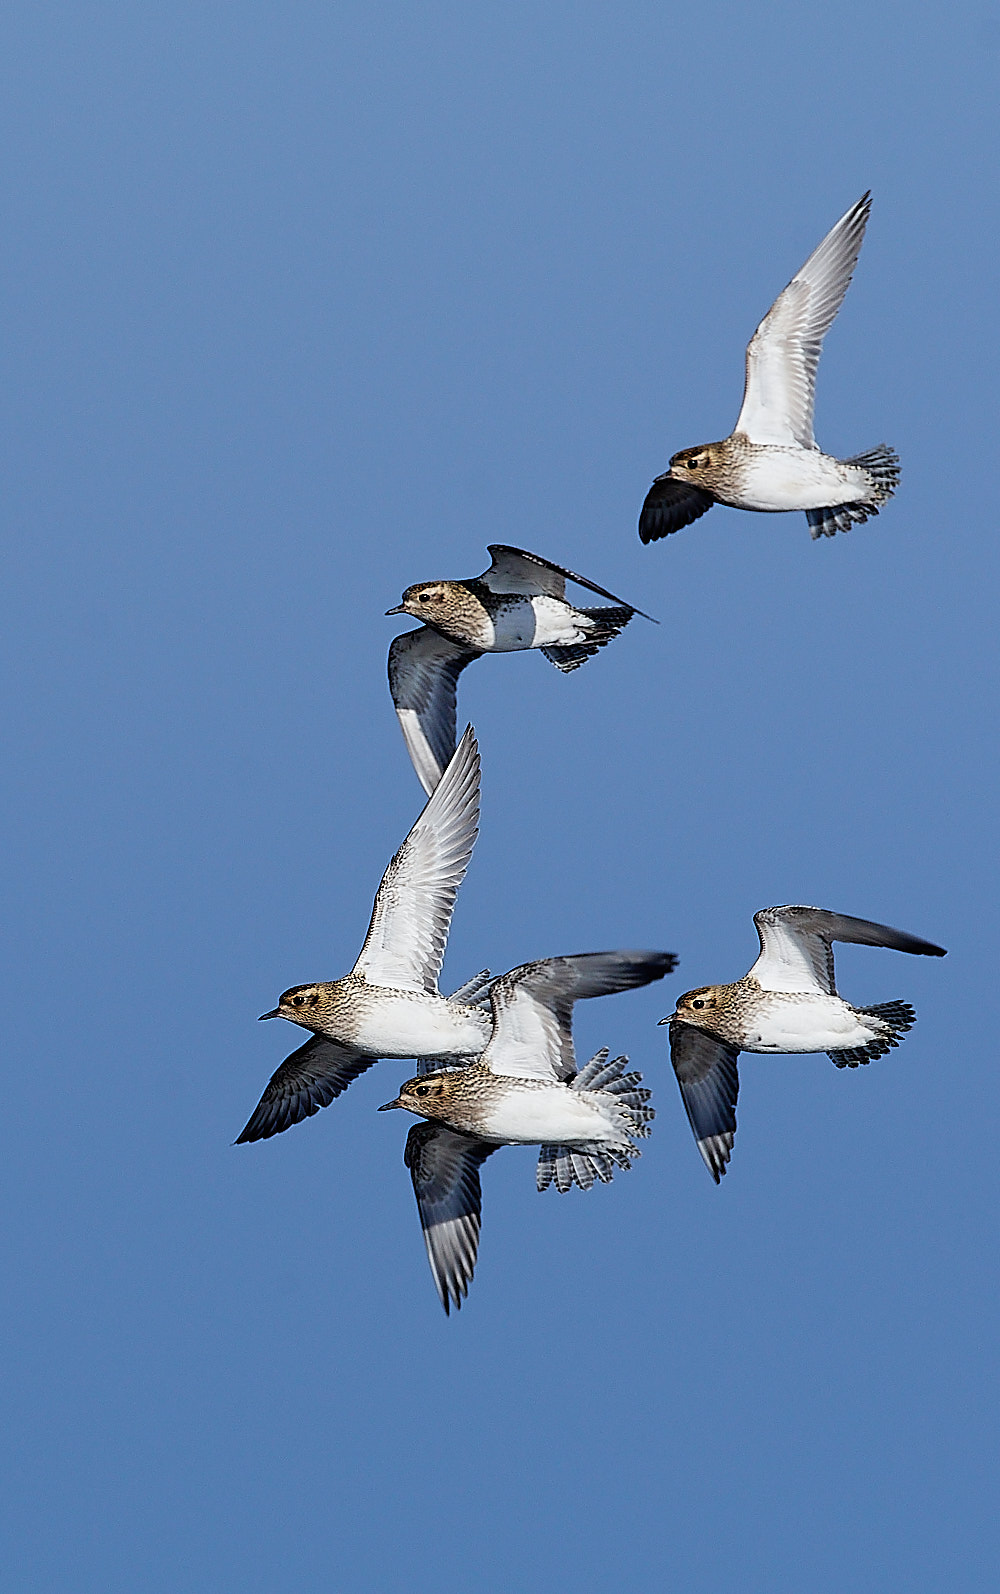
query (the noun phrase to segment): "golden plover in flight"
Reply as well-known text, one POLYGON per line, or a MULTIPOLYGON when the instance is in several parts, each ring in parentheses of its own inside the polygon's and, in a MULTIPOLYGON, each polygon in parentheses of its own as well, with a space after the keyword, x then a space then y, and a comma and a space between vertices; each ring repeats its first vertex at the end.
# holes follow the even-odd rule
POLYGON ((671 1055, 687 1114, 702 1157, 717 1184, 726 1170, 735 1137, 739 1052, 774 1053, 826 1052, 838 1067, 854 1067, 886 1054, 915 1023, 915 1010, 900 1000, 868 1007, 853 1007, 836 993, 832 941, 879 946, 914 954, 945 956, 943 948, 888 926, 807 906, 779 906, 759 911, 754 918, 762 951, 747 975, 734 983, 698 988, 682 995, 668 1018, 671 1055))
MULTIPOLYGON (((448 997, 438 991, 438 980, 456 897, 472 852, 478 825, 480 769, 477 741, 469 726, 434 793, 385 872, 377 894, 366 939, 353 970, 338 980, 292 987, 263 1019, 282 1017, 313 1032, 312 1038, 287 1058, 275 1072, 237 1143, 267 1138, 316 1113, 345 1091, 350 1083, 381 1057, 466 1061, 482 1055, 494 1028, 489 1003, 490 974, 486 970, 448 997)), ((555 961, 570 966, 571 1001, 643 986, 672 970, 677 959, 670 953, 614 950, 555 961)))
POLYGON ((639 521, 639 538, 647 544, 692 523, 716 502, 751 511, 805 510, 812 537, 830 536, 876 514, 893 493, 899 478, 899 458, 886 444, 842 461, 820 451, 813 437, 815 381, 822 342, 842 302, 858 258, 870 209, 868 192, 835 225, 770 308, 747 348, 744 400, 732 435, 725 440, 683 449, 673 455, 668 471, 656 479, 644 502, 639 521))
POLYGON ((574 670, 620 632, 635 614, 646 615, 587 579, 524 550, 502 545, 489 545, 493 563, 481 576, 460 581, 445 580, 419 583, 406 588, 401 604, 387 611, 388 615, 407 613, 425 622, 423 629, 402 634, 389 646, 388 669, 390 689, 410 756, 425 791, 433 792, 455 747, 457 681, 464 667, 483 654, 538 649, 562 672, 574 670), (564 597, 567 579, 610 600, 614 607, 576 607, 564 597))
POLYGON ((576 986, 575 958, 530 963, 497 980, 491 990, 494 1033, 479 1061, 465 1068, 419 1075, 403 1084, 398 1097, 380 1109, 404 1108, 431 1121, 411 1128, 404 1157, 412 1176, 431 1269, 444 1308, 460 1305, 473 1273, 478 1246, 481 1203, 479 1168, 488 1155, 500 1145, 540 1144, 536 1181, 540 1191, 554 1182, 560 1191, 610 1181, 615 1166, 627 1169, 638 1152, 633 1140, 647 1136, 653 1113, 638 1073, 625 1073, 625 1056, 609 1062, 607 1049, 600 1052, 581 1070, 576 1070, 570 1026, 570 1008, 576 986))

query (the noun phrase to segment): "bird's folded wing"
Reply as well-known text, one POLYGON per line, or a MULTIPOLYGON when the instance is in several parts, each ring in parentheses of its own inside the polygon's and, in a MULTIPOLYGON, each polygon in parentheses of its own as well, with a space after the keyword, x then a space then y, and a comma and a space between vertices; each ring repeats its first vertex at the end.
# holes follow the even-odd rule
POLYGON ((378 1059, 353 1051, 324 1036, 313 1036, 286 1059, 274 1073, 250 1119, 235 1144, 246 1143, 268 1138, 313 1115, 345 1091, 351 1082, 370 1067, 378 1059))
POLYGON ((816 373, 823 339, 843 300, 857 261, 870 209, 870 194, 866 194, 838 221, 785 288, 758 327, 747 349, 745 393, 735 429, 757 444, 814 447, 813 416, 816 373))
POLYGON ((473 1275, 478 1251, 481 1215, 480 1166, 499 1147, 439 1124, 421 1122, 409 1129, 403 1159, 411 1174, 432 1275, 446 1314, 452 1304, 459 1309, 473 1275))
POLYGON ((410 757, 419 779, 428 795, 434 791, 455 748, 457 681, 463 669, 480 655, 479 651, 454 643, 427 626, 398 636, 389 647, 388 676, 391 694, 410 757))
POLYGON ((708 511, 715 501, 709 493, 674 479, 667 473, 657 478, 649 490, 641 510, 638 525, 640 540, 646 545, 686 526, 708 511))
POLYGON ((469 726, 432 796, 385 872, 377 894, 368 933, 353 972, 377 985, 435 993, 457 892, 465 873, 477 834, 479 807, 480 761, 475 735, 469 726))
POLYGON ((523 593, 529 595, 544 594, 560 599, 565 598, 565 581, 569 580, 645 618, 651 618, 614 594, 571 570, 548 561, 537 555, 512 546, 495 544, 487 546, 492 558, 491 567, 478 578, 492 591, 498 593, 523 593))
POLYGON ((523 965, 500 978, 490 992, 494 1021, 493 1035, 480 1061, 495 1073, 530 1079, 567 1081, 577 1073, 572 1038, 572 1009, 575 1001, 638 987, 663 977, 677 962, 673 954, 650 951, 620 950, 550 958, 523 965))
POLYGON ((689 1121, 701 1154, 716 1183, 720 1181, 730 1157, 736 1130, 736 1108, 739 1086, 737 1049, 691 1025, 672 1021, 669 1027, 671 1058, 689 1121))
POLYGON ((762 952, 749 972, 765 990, 798 992, 817 989, 829 994, 836 992, 832 942, 837 941, 879 946, 917 954, 943 956, 944 949, 904 932, 876 923, 803 905, 787 905, 760 910, 754 917, 762 952))

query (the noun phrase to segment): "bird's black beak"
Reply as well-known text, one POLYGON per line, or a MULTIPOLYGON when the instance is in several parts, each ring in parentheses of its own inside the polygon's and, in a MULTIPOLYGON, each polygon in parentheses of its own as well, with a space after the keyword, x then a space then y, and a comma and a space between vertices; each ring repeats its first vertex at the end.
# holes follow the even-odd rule
POLYGON ((658 1026, 670 1023, 678 1017, 676 1011, 658 1021, 658 1026))
POLYGON ((397 1108, 403 1108, 403 1102, 398 1098, 380 1106, 377 1110, 380 1112, 397 1108))
POLYGON ((276 1008, 276 1009, 261 1015, 259 1015, 259 1021, 268 1020, 282 1016, 280 1009, 276 1008))
POLYGON ((386 616, 394 615, 406 612, 404 605, 400 605, 385 611, 386 616))

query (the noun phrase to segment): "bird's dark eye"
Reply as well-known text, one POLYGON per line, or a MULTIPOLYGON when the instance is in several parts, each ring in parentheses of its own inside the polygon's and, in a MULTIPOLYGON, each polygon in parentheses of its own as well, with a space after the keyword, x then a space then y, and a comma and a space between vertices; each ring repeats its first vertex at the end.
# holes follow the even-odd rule
POLYGON ((302 1005, 305 999, 304 995, 300 993, 296 995, 292 998, 293 1005, 300 1006, 302 1005))
POLYGON ((699 998, 692 1001, 692 1007, 696 1009, 700 1009, 704 1008, 706 1004, 704 1000, 699 998))
POLYGON ((700 463, 699 459, 696 458, 692 458, 687 461, 689 468, 693 469, 698 467, 700 463))
POLYGON ((432 1092, 433 1087, 425 1084, 415 1086, 414 1094, 421 1096, 426 1096, 432 1092))

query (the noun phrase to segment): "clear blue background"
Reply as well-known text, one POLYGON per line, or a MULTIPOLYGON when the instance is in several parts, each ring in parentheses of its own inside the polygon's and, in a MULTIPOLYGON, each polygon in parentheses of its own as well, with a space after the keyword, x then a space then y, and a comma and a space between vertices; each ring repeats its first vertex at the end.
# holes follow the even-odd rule
POLYGON ((601 1590, 963 1592, 991 1586, 996 1121, 996 257, 995 124, 1000 27, 996 6, 660 4, 13 4, 2 22, 2 303, 6 874, 3 1262, 5 1588, 18 1591, 601 1590), (682 966, 664 985, 578 1010, 579 1050, 626 1049, 654 1087, 659 1119, 636 1171, 586 1195, 535 1194, 532 1151, 506 1151, 487 1164, 480 1268, 465 1310, 446 1321, 432 1290, 402 1153, 404 1121, 374 1113, 408 1071, 383 1063, 330 1110, 274 1142, 231 1148, 266 1079, 300 1032, 254 1021, 289 983, 333 976, 354 961, 381 871, 422 805, 385 690, 386 610, 410 581, 481 571, 494 538, 563 560, 654 614, 568 679, 531 654, 480 663, 461 686, 483 748, 483 831, 456 913, 446 978, 549 953, 621 944, 674 948, 682 966), (727 434, 738 410, 744 345, 763 311, 831 224, 870 185, 876 200, 860 267, 820 365, 817 436, 840 455, 889 440, 904 461, 900 492, 878 521, 816 546, 802 516, 712 515, 665 543, 642 549, 634 525, 645 488, 676 448, 727 434), (841 988, 856 1001, 912 999, 921 1019, 902 1049, 867 1069, 840 1074, 823 1058, 745 1059, 736 1156, 721 1189, 711 1185, 689 1135, 657 1021, 684 988, 741 975, 755 954, 754 909, 799 900, 893 922, 951 948, 944 964, 848 947, 837 954, 841 988))

